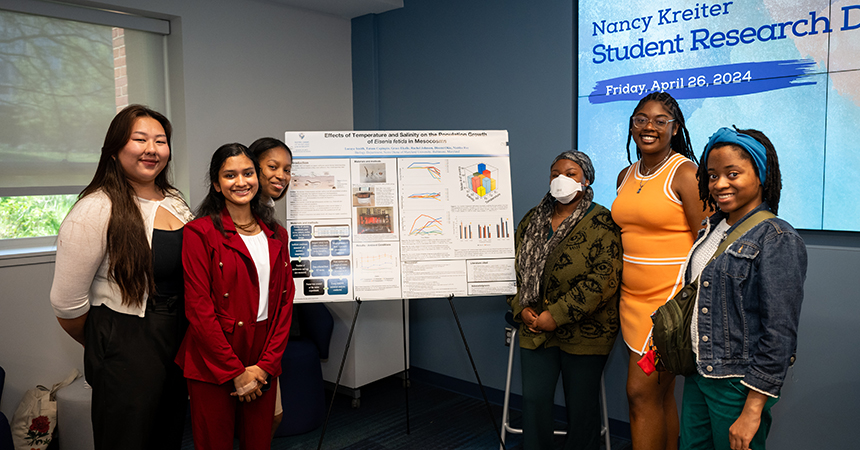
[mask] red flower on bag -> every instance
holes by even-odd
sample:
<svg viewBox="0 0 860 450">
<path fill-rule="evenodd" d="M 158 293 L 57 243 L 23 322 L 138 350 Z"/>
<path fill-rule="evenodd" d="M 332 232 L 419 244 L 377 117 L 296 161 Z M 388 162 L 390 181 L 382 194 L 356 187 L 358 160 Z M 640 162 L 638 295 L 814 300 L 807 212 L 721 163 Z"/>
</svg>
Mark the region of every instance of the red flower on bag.
<svg viewBox="0 0 860 450">
<path fill-rule="evenodd" d="M 47 434 L 50 428 L 50 421 L 48 417 L 44 416 L 40 416 L 33 419 L 32 423 L 29 429 L 41 434 Z"/>
<path fill-rule="evenodd" d="M 26 436 L 26 444 L 31 446 L 44 444 L 47 445 L 51 440 L 49 433 L 51 424 L 51 420 L 46 416 L 38 416 L 32 420 L 32 421 Z M 39 450 L 37 449 L 30 449 L 33 450 Z"/>
</svg>

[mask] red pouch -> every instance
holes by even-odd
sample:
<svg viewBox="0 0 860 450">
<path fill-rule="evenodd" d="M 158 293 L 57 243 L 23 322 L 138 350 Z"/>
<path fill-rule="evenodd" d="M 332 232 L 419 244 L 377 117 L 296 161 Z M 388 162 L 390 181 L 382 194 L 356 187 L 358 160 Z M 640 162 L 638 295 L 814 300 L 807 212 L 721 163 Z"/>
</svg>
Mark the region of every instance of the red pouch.
<svg viewBox="0 0 860 450">
<path fill-rule="evenodd" d="M 654 349 L 650 349 L 646 351 L 642 357 L 637 363 L 646 375 L 650 376 L 650 374 L 657 370 L 656 365 L 656 353 Z"/>
</svg>

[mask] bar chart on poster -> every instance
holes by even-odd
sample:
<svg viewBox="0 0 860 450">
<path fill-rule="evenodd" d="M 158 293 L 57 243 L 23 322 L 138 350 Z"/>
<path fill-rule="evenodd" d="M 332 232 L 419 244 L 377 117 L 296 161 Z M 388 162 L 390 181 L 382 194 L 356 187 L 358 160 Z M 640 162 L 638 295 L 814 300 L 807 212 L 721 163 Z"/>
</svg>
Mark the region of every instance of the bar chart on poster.
<svg viewBox="0 0 860 450">
<path fill-rule="evenodd" d="M 320 302 L 448 297 L 515 294 L 513 218 L 508 140 L 507 131 L 426 131 L 365 131 L 285 132 L 285 141 L 293 153 L 292 176 L 287 196 L 287 226 L 297 302 Z"/>
</svg>

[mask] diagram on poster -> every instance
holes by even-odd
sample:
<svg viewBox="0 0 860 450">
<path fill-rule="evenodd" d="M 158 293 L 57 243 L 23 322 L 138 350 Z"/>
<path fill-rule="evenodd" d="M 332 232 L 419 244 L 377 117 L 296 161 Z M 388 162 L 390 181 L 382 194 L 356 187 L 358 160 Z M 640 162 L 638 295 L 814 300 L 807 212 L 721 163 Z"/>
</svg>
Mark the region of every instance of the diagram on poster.
<svg viewBox="0 0 860 450">
<path fill-rule="evenodd" d="M 295 221 L 288 223 L 290 261 L 298 295 L 305 298 L 328 297 L 345 297 L 351 292 L 352 278 L 352 254 L 350 224 L 342 221 L 332 220 L 321 220 L 317 221 Z"/>
<path fill-rule="evenodd" d="M 285 141 L 293 153 L 292 179 L 287 201 L 287 223 L 290 234 L 290 254 L 297 290 L 296 301 L 349 301 L 357 297 L 363 300 L 509 294 L 515 293 L 513 218 L 507 131 L 342 131 L 338 132 L 286 132 Z"/>
</svg>

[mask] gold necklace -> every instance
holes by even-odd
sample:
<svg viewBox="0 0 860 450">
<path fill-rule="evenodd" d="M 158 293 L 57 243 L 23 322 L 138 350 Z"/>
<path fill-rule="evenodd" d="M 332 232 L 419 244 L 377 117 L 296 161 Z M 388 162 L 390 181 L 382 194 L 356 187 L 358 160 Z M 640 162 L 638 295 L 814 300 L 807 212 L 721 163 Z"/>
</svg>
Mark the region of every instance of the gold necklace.
<svg viewBox="0 0 860 450">
<path fill-rule="evenodd" d="M 245 224 L 240 224 L 234 221 L 233 222 L 234 226 L 246 232 L 253 232 L 257 227 L 257 221 L 253 218 L 252 221 Z"/>
<path fill-rule="evenodd" d="M 657 164 L 650 169 L 648 169 L 644 165 L 640 159 L 640 166 L 645 167 L 647 172 L 643 175 L 643 178 L 639 180 L 639 187 L 636 193 L 640 193 L 645 184 L 650 180 L 649 176 L 655 171 L 663 165 L 669 158 L 672 153 L 671 149 L 667 154 L 662 161 Z M 640 173 L 641 176 L 641 170 Z"/>
</svg>

